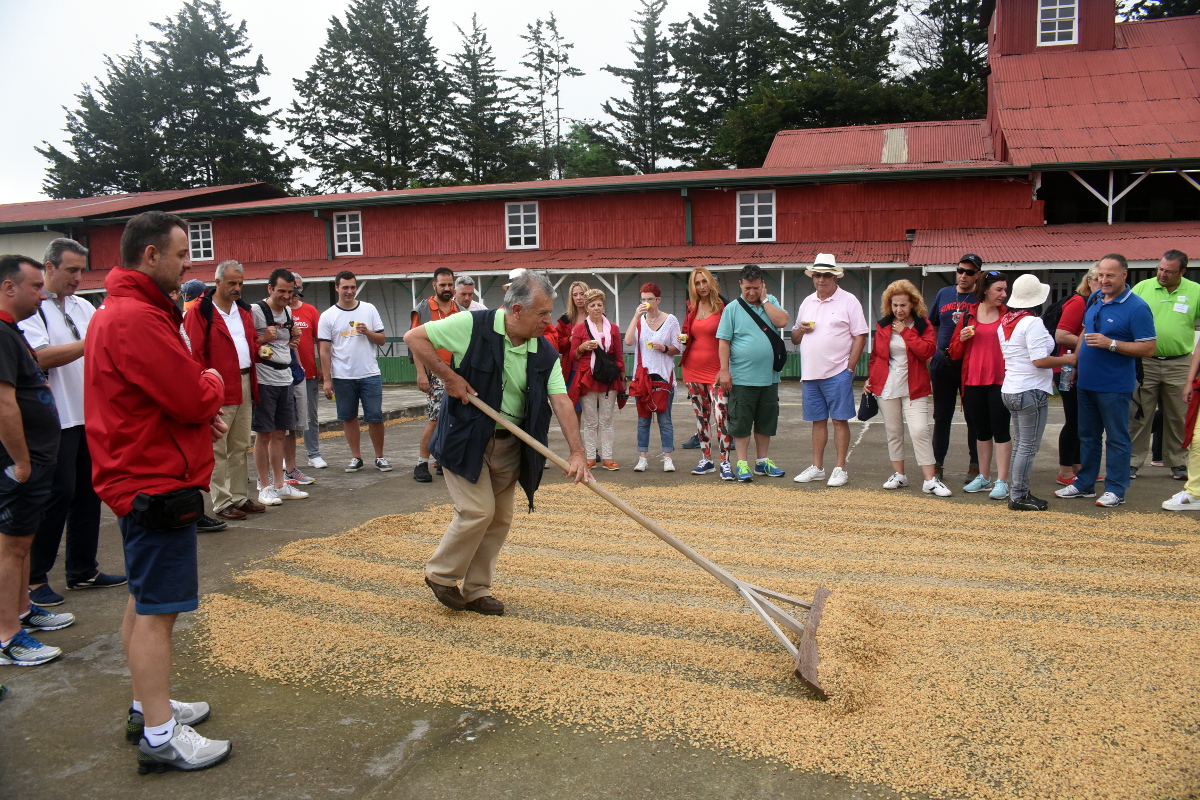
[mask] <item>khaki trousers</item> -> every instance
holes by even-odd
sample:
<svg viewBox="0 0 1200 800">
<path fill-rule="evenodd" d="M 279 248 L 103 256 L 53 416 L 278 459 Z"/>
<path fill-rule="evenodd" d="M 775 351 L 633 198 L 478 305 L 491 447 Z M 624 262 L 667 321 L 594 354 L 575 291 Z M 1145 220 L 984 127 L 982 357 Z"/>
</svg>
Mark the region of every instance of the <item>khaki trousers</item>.
<svg viewBox="0 0 1200 800">
<path fill-rule="evenodd" d="M 905 461 L 904 438 L 904 427 L 907 422 L 909 435 L 918 467 L 936 464 L 932 444 L 932 430 L 930 424 L 930 405 L 931 399 L 928 395 L 912 401 L 907 395 L 903 397 L 886 399 L 878 398 L 878 403 L 884 422 L 890 461 Z"/>
<path fill-rule="evenodd" d="M 214 513 L 232 505 L 237 506 L 247 500 L 248 465 L 246 452 L 250 445 L 253 407 L 249 373 L 241 375 L 243 404 L 222 406 L 223 420 L 229 429 L 225 436 L 213 444 L 215 462 L 210 484 Z"/>
<path fill-rule="evenodd" d="M 491 439 L 486 447 L 480 477 L 474 484 L 446 469 L 444 477 L 454 504 L 454 516 L 435 552 L 426 565 L 425 574 L 431 582 L 446 586 L 462 583 L 462 594 L 468 602 L 491 594 L 491 585 L 496 563 L 511 526 L 515 493 L 518 487 L 521 447 L 520 441 L 512 436 L 502 439 Z"/>
<path fill-rule="evenodd" d="M 1143 419 L 1134 419 L 1137 409 L 1136 402 L 1130 405 L 1130 434 L 1132 442 L 1131 467 L 1140 469 L 1149 459 L 1154 415 L 1160 401 L 1163 409 L 1163 434 L 1162 445 L 1164 464 L 1168 467 L 1186 466 L 1187 454 L 1182 448 L 1182 444 L 1187 407 L 1183 400 L 1191 359 L 1185 356 L 1168 360 L 1142 359 L 1144 382 L 1135 390 L 1134 399 L 1140 401 L 1144 414 Z"/>
</svg>

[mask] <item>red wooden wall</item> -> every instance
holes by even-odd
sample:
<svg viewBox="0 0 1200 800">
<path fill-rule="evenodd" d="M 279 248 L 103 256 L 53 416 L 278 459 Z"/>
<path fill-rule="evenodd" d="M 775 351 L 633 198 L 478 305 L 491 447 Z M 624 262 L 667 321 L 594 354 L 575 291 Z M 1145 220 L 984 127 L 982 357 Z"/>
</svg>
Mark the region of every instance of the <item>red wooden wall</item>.
<svg viewBox="0 0 1200 800">
<path fill-rule="evenodd" d="M 1037 46 L 1039 0 L 1003 0 L 996 5 L 992 21 L 989 51 L 989 59 L 1005 55 L 1083 50 L 1102 50 L 1113 49 L 1115 45 L 1116 3 L 1112 0 L 1077 0 L 1077 44 L 1069 45 Z"/>
</svg>

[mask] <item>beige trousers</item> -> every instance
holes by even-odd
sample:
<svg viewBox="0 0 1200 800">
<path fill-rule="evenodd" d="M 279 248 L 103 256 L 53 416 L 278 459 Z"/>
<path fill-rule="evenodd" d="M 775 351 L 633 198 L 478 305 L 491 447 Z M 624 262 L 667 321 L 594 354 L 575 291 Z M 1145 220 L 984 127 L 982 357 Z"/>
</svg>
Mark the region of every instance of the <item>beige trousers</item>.
<svg viewBox="0 0 1200 800">
<path fill-rule="evenodd" d="M 232 505 L 238 506 L 247 499 L 248 465 L 246 452 L 251 443 L 251 423 L 253 407 L 249 374 L 241 375 L 243 404 L 237 405 L 222 406 L 223 420 L 229 429 L 226 435 L 213 444 L 215 462 L 210 484 L 214 513 Z"/>
<path fill-rule="evenodd" d="M 936 463 L 932 447 L 932 430 L 930 426 L 930 396 L 926 396 L 913 401 L 906 397 L 886 399 L 878 398 L 878 402 L 884 422 L 890 461 L 904 461 L 904 427 L 906 421 L 910 438 L 918 466 L 928 466 Z"/>
<path fill-rule="evenodd" d="M 1131 466 L 1140 469 L 1149 460 L 1154 415 L 1160 402 L 1163 409 L 1163 427 L 1162 448 L 1164 463 L 1167 467 L 1186 466 L 1188 457 L 1182 446 L 1187 407 L 1183 400 L 1191 358 L 1182 357 L 1163 361 L 1152 358 L 1142 358 L 1144 376 L 1143 383 L 1135 390 L 1134 399 L 1140 400 L 1144 414 L 1143 418 L 1135 419 L 1137 404 L 1131 402 L 1130 417 L 1130 436 L 1132 441 Z"/>
<path fill-rule="evenodd" d="M 512 436 L 502 439 L 491 439 L 486 447 L 480 478 L 474 484 L 446 469 L 444 477 L 454 504 L 454 515 L 435 552 L 426 565 L 425 574 L 431 582 L 447 586 L 462 582 L 461 592 L 468 602 L 491 594 L 491 585 L 498 556 L 510 529 L 520 464 L 521 442 Z"/>
</svg>

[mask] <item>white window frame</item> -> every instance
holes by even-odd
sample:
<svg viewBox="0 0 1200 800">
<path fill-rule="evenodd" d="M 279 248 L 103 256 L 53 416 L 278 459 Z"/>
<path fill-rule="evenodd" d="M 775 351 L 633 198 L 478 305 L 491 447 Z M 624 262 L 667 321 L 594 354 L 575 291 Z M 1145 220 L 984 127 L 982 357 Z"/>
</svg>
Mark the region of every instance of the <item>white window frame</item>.
<svg viewBox="0 0 1200 800">
<path fill-rule="evenodd" d="M 773 190 L 750 190 L 735 192 L 735 241 L 739 243 L 768 242 L 775 242 L 777 238 L 777 193 Z M 754 221 L 751 237 L 743 237 L 742 213 L 743 197 L 751 197 L 752 212 L 751 217 Z M 761 206 L 765 205 L 762 195 L 769 195 L 770 210 L 769 214 L 770 224 L 770 237 L 759 236 L 761 221 L 768 216 L 760 211 Z"/>
<path fill-rule="evenodd" d="M 212 224 L 211 220 L 188 222 L 188 234 L 190 259 L 194 262 L 215 260 L 215 253 Z"/>
<path fill-rule="evenodd" d="M 521 201 L 519 202 L 506 202 L 504 208 L 504 225 L 506 249 L 510 250 L 531 249 L 540 249 L 540 209 L 538 201 Z M 528 242 L 529 233 L 525 228 L 530 224 L 525 215 L 533 214 L 533 243 Z M 514 235 L 514 225 L 510 221 L 510 216 L 514 213 L 518 214 L 521 218 L 515 226 L 517 230 Z M 517 245 L 511 241 L 514 237 L 521 240 Z M 532 212 L 528 209 L 532 206 Z"/>
<path fill-rule="evenodd" d="M 1079 0 L 1039 0 L 1038 7 L 1037 30 L 1037 46 L 1056 46 L 1077 44 L 1078 40 L 1079 12 Z M 1059 24 L 1070 19 L 1070 39 L 1065 39 L 1060 38 L 1064 30 Z M 1055 23 L 1052 31 L 1047 31 L 1044 26 L 1051 22 Z M 1048 33 L 1052 35 L 1052 40 L 1046 42 L 1043 37 Z M 1070 10 L 1070 17 L 1062 15 L 1064 10 Z M 1047 17 L 1046 13 L 1053 13 L 1052 17 Z"/>
<path fill-rule="evenodd" d="M 336 212 L 333 216 L 333 247 L 335 257 L 354 256 L 360 256 L 364 254 L 363 247 L 363 236 L 362 215 L 361 211 Z M 345 237 L 345 241 L 339 241 L 339 237 Z M 339 226 L 344 226 L 344 230 L 339 231 Z M 356 225 L 358 230 L 353 230 Z"/>
</svg>

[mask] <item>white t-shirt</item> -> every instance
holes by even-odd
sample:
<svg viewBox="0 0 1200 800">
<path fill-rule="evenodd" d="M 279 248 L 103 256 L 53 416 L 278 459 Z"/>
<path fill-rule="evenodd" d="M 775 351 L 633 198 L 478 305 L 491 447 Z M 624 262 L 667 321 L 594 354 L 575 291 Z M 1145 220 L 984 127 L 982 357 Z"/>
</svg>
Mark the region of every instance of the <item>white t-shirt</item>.
<svg viewBox="0 0 1200 800">
<path fill-rule="evenodd" d="M 62 301 L 62 310 L 52 295 L 42 302 L 40 308 L 41 313 L 37 313 L 18 323 L 31 347 L 36 351 L 47 347 L 71 344 L 86 337 L 87 329 L 95 309 L 89 302 L 72 295 L 58 299 Z M 84 359 L 80 357 L 72 362 L 49 370 L 50 387 L 55 399 L 60 421 L 60 427 L 64 429 L 84 424 Z M 64 313 L 74 325 L 74 331 L 64 317 Z"/>
<path fill-rule="evenodd" d="M 893 332 L 889 342 L 889 370 L 887 382 L 880 397 L 884 399 L 895 399 L 909 396 L 908 371 L 908 349 L 903 336 L 898 333 Z"/>
<path fill-rule="evenodd" d="M 659 374 L 673 386 L 675 383 L 675 358 L 658 349 L 648 349 L 647 344 L 652 342 L 670 347 L 679 347 L 677 337 L 681 331 L 680 324 L 674 315 L 668 313 L 657 331 L 653 330 L 643 316 L 638 327 L 638 337 L 635 343 L 636 353 L 640 353 L 643 366 L 652 374 Z"/>
<path fill-rule="evenodd" d="M 331 377 L 341 379 L 359 379 L 381 375 L 375 353 L 375 346 L 363 335 L 359 334 L 356 328 L 357 323 L 362 322 L 373 332 L 384 332 L 384 326 L 378 312 L 372 304 L 360 300 L 353 309 L 348 310 L 335 305 L 322 312 L 318 326 L 317 340 L 331 342 Z"/>
<path fill-rule="evenodd" d="M 257 302 L 251 305 L 253 326 L 260 337 L 267 329 L 268 325 L 276 325 L 276 338 L 268 343 L 272 350 L 270 361 L 276 364 L 283 364 L 285 368 L 276 368 L 260 362 L 256 359 L 255 365 L 259 385 L 278 386 L 291 386 L 293 378 L 290 368 L 291 356 L 290 342 L 291 332 L 285 325 L 290 318 L 290 312 L 287 308 L 277 313 L 272 311 L 273 321 L 268 323 L 261 307 Z"/>
<path fill-rule="evenodd" d="M 253 363 L 249 342 L 247 340 L 238 305 L 235 301 L 231 305 L 230 314 L 226 314 L 214 303 L 214 308 L 221 316 L 233 340 L 238 357 L 239 369 L 248 369 Z"/>
<path fill-rule="evenodd" d="M 1032 362 L 1052 355 L 1055 344 L 1040 317 L 1030 315 L 1019 320 L 1013 330 L 1011 338 L 1005 339 L 1003 325 L 998 327 L 998 336 L 1005 363 L 1005 375 L 1001 390 L 1004 394 L 1017 394 L 1023 391 L 1037 389 L 1051 394 L 1053 379 L 1053 369 L 1035 367 Z"/>
</svg>

